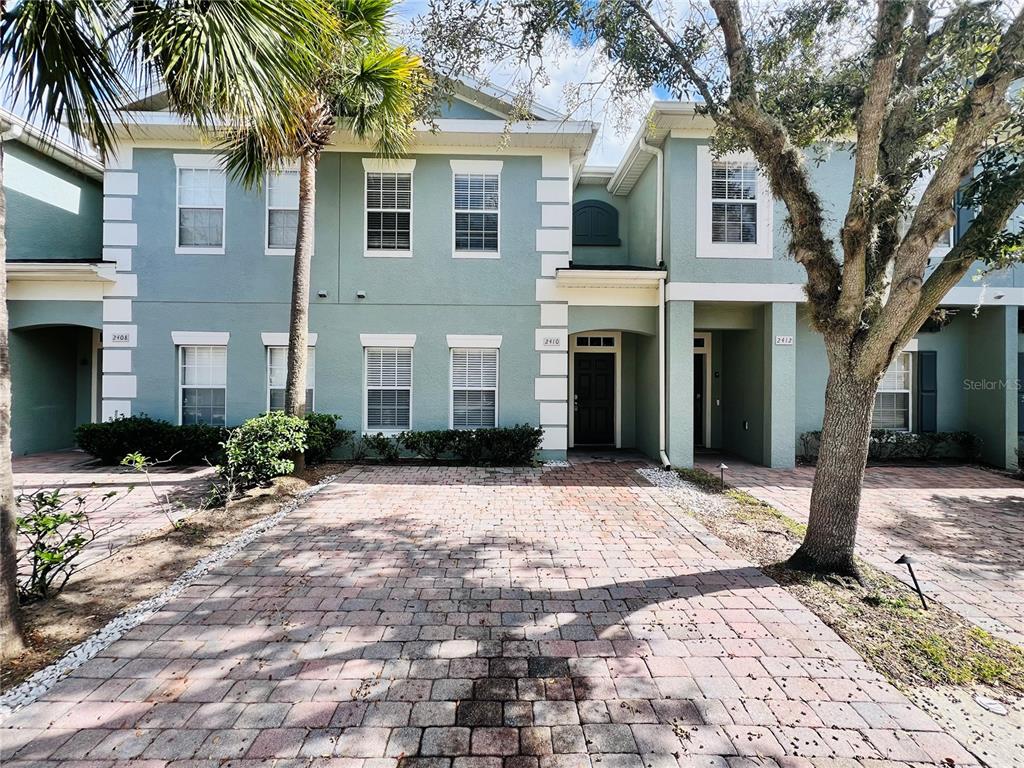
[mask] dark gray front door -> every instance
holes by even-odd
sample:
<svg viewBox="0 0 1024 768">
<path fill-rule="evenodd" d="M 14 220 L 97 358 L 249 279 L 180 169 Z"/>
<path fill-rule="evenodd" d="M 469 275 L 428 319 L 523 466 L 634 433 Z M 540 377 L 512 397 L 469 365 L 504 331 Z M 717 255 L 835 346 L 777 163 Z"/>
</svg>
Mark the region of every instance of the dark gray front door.
<svg viewBox="0 0 1024 768">
<path fill-rule="evenodd" d="M 574 445 L 614 445 L 614 417 L 615 357 L 613 353 L 576 352 L 574 359 Z"/>
</svg>

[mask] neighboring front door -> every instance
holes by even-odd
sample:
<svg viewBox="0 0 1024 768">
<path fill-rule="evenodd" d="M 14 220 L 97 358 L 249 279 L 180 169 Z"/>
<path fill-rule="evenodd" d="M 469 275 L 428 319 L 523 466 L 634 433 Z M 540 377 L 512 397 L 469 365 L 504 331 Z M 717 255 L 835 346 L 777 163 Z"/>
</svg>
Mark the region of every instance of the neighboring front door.
<svg viewBox="0 0 1024 768">
<path fill-rule="evenodd" d="M 615 445 L 614 420 L 615 355 L 611 353 L 576 352 L 574 358 L 574 445 Z"/>
<path fill-rule="evenodd" d="M 704 422 L 705 410 L 705 358 L 705 353 L 694 354 L 694 402 L 693 407 L 694 411 L 694 445 L 703 448 L 705 428 Z"/>
</svg>

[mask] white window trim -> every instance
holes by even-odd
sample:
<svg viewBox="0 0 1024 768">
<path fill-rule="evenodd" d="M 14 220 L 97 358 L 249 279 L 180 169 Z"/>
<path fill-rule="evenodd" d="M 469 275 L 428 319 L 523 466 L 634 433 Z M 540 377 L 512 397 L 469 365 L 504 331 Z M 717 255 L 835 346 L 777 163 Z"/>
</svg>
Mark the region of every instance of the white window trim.
<svg viewBox="0 0 1024 768">
<path fill-rule="evenodd" d="M 696 258 L 756 259 L 773 259 L 773 213 L 774 203 L 768 181 L 762 172 L 758 171 L 757 198 L 757 244 L 718 243 L 712 242 L 712 211 L 711 178 L 713 160 L 757 162 L 751 152 L 725 154 L 715 157 L 708 146 L 699 146 L 697 152 L 696 186 L 696 231 L 697 239 Z"/>
<path fill-rule="evenodd" d="M 266 391 L 266 412 L 270 412 L 271 405 L 270 366 L 271 349 L 284 349 L 287 355 L 288 344 L 286 339 L 285 344 L 265 344 L 265 369 Z M 315 411 L 315 400 L 316 396 L 315 373 L 316 369 L 314 364 L 314 372 L 313 381 L 306 380 L 306 389 L 311 389 L 313 395 L 310 402 L 307 407 L 307 412 L 311 412 Z M 315 353 L 315 347 L 312 343 L 308 345 L 309 352 Z M 307 374 L 308 372 L 308 358 L 307 360 Z"/>
<path fill-rule="evenodd" d="M 914 384 L 915 356 L 913 352 L 917 350 L 917 340 L 913 339 L 914 344 L 909 344 L 895 356 L 906 354 L 909 362 L 907 369 L 909 387 L 905 390 L 884 390 L 878 388 L 875 395 L 876 401 L 879 394 L 884 392 L 907 393 L 908 398 L 907 423 L 907 428 L 877 428 L 872 425 L 871 429 L 882 429 L 889 432 L 910 433 L 914 428 L 914 407 L 915 391 Z"/>
<path fill-rule="evenodd" d="M 412 159 L 402 160 L 387 160 L 375 158 L 363 158 L 364 178 L 362 206 L 363 210 L 363 222 L 364 258 L 410 258 L 414 255 L 412 247 L 414 228 L 414 201 L 415 179 L 414 171 L 416 160 Z M 366 186 L 369 173 L 408 173 L 410 177 L 410 199 L 409 216 L 410 248 L 406 250 L 372 250 L 368 248 L 368 215 L 369 211 L 366 199 Z"/>
<path fill-rule="evenodd" d="M 361 347 L 403 347 L 414 348 L 417 337 L 416 334 L 360 334 Z"/>
<path fill-rule="evenodd" d="M 265 178 L 265 200 L 264 221 L 265 225 L 264 240 L 265 255 L 270 256 L 294 256 L 295 248 L 283 248 L 271 247 L 269 244 L 269 224 L 271 207 L 270 204 L 270 177 L 275 173 L 272 171 L 267 171 Z M 280 172 L 299 172 L 299 167 L 298 163 L 289 163 L 280 168 Z M 275 210 L 293 210 L 291 209 L 275 208 Z M 296 201 L 296 212 L 298 209 L 298 201 Z"/>
<path fill-rule="evenodd" d="M 503 199 L 501 171 L 504 161 L 485 160 L 451 159 L 450 164 L 452 170 L 451 179 L 451 196 L 450 200 L 452 216 L 451 239 L 452 257 L 456 259 L 500 259 L 502 242 L 501 235 L 501 210 Z M 456 174 L 486 174 L 497 175 L 499 203 L 497 210 L 497 228 L 498 246 L 496 251 L 456 251 L 456 212 L 454 199 Z"/>
<path fill-rule="evenodd" d="M 178 404 L 178 426 L 183 425 L 183 393 L 185 386 L 183 379 L 183 360 L 185 347 L 202 346 L 225 346 L 225 383 L 222 387 L 224 391 L 224 426 L 229 425 L 228 412 L 228 401 L 227 394 L 228 390 L 227 381 L 227 340 L 228 334 L 222 334 L 224 340 L 222 344 L 203 342 L 192 342 L 176 343 L 176 356 L 178 372 L 178 392 L 177 396 Z M 212 389 L 216 387 L 204 387 Z"/>
<path fill-rule="evenodd" d="M 379 433 L 389 436 L 396 436 L 407 430 L 399 429 L 385 430 L 381 429 L 371 430 L 368 426 L 368 351 L 372 348 L 391 347 L 406 348 L 410 349 L 410 375 L 409 398 L 409 424 L 407 429 L 412 431 L 414 423 L 414 393 L 415 371 L 415 353 L 412 345 L 386 344 L 364 344 L 363 348 L 362 429 L 362 435 L 375 435 Z M 361 338 L 369 336 L 364 334 Z M 415 336 L 410 337 L 415 341 Z"/>
<path fill-rule="evenodd" d="M 175 218 L 174 222 L 175 240 L 175 255 L 224 255 L 227 237 L 226 218 L 227 197 L 226 178 L 223 167 L 217 155 L 197 154 L 174 154 L 175 170 Z M 222 245 L 218 247 L 201 247 L 181 246 L 179 241 L 180 235 L 180 180 L 179 175 L 181 170 L 217 170 L 221 172 L 221 180 L 224 187 L 224 202 L 221 207 L 222 215 Z"/>
<path fill-rule="evenodd" d="M 289 333 L 285 332 L 281 333 L 277 332 L 261 332 L 261 339 L 264 346 L 285 347 L 289 346 Z M 314 332 L 307 333 L 307 345 L 311 347 L 315 347 L 318 339 L 318 334 Z"/>
<path fill-rule="evenodd" d="M 445 337 L 449 348 L 500 348 L 503 336 L 499 335 L 478 335 L 456 334 L 449 334 Z"/>
<path fill-rule="evenodd" d="M 493 389 L 495 400 L 495 412 L 494 427 L 500 427 L 500 385 L 501 381 L 500 368 L 500 335 L 498 345 L 490 346 L 483 346 L 453 345 L 449 342 L 449 424 L 449 429 L 454 429 L 454 393 L 455 389 L 454 374 L 454 353 L 461 349 L 495 349 L 496 359 L 495 363 L 496 373 L 495 385 Z M 491 388 L 485 388 L 477 391 L 485 391 Z M 477 338 L 496 338 L 494 337 L 476 337 Z M 463 338 L 470 339 L 474 337 L 468 336 Z M 448 336 L 449 340 L 454 337 Z"/>
<path fill-rule="evenodd" d="M 227 346 L 229 341 L 230 336 L 230 332 L 192 331 L 171 331 L 172 342 L 178 346 Z"/>
</svg>

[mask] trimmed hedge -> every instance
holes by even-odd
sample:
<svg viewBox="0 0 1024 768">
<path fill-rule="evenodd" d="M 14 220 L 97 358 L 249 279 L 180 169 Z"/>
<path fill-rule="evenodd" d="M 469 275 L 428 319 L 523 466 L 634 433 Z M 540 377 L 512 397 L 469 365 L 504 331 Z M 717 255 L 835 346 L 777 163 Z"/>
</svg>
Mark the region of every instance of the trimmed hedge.
<svg viewBox="0 0 1024 768">
<path fill-rule="evenodd" d="M 221 470 L 221 475 L 237 489 L 243 489 L 267 483 L 275 477 L 290 474 L 294 469 L 293 455 L 305 451 L 307 423 L 304 419 L 288 415 L 276 410 L 248 420 L 233 430 L 225 444 L 226 461 Z"/>
<path fill-rule="evenodd" d="M 418 457 L 431 461 L 436 461 L 443 457 L 449 457 L 459 462 L 472 465 L 517 466 L 532 465 L 544 433 L 540 428 L 524 424 L 511 427 L 461 430 L 406 431 L 397 436 L 397 442 L 408 451 Z"/>
<path fill-rule="evenodd" d="M 345 430 L 338 427 L 341 416 L 335 414 L 319 413 L 309 413 L 305 415 L 306 427 L 306 441 L 305 460 L 308 466 L 319 464 L 326 460 L 335 449 L 351 440 L 354 434 L 352 430 Z"/>
<path fill-rule="evenodd" d="M 972 461 L 979 459 L 981 448 L 981 440 L 973 434 L 965 431 L 950 432 L 918 433 L 883 430 L 872 430 L 869 442 L 869 461 L 967 460 Z M 817 459 L 821 436 L 820 430 L 801 434 L 801 458 L 813 462 Z"/>
<path fill-rule="evenodd" d="M 226 428 L 203 425 L 174 425 L 164 420 L 153 419 L 144 414 L 136 416 L 121 416 L 107 422 L 82 424 L 75 429 L 75 441 L 78 446 L 105 464 L 118 465 L 127 454 L 138 452 L 156 461 L 170 461 L 177 465 L 218 464 L 223 458 L 223 442 L 228 439 L 229 432 Z"/>
</svg>

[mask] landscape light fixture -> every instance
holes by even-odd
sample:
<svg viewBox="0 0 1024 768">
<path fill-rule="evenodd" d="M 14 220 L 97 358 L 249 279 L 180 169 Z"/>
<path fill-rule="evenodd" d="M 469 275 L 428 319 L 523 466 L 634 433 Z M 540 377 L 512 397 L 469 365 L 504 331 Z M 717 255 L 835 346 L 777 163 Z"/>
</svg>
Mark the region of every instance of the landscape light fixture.
<svg viewBox="0 0 1024 768">
<path fill-rule="evenodd" d="M 894 562 L 897 564 L 905 564 L 907 567 L 917 593 L 925 610 L 928 610 L 928 607 L 925 596 L 922 591 L 913 569 L 912 567 L 913 559 L 908 555 L 904 554 Z"/>
<path fill-rule="evenodd" d="M 723 462 L 719 464 L 718 468 L 720 471 L 720 483 L 723 490 L 725 486 L 724 477 L 724 473 L 729 467 Z"/>
</svg>

